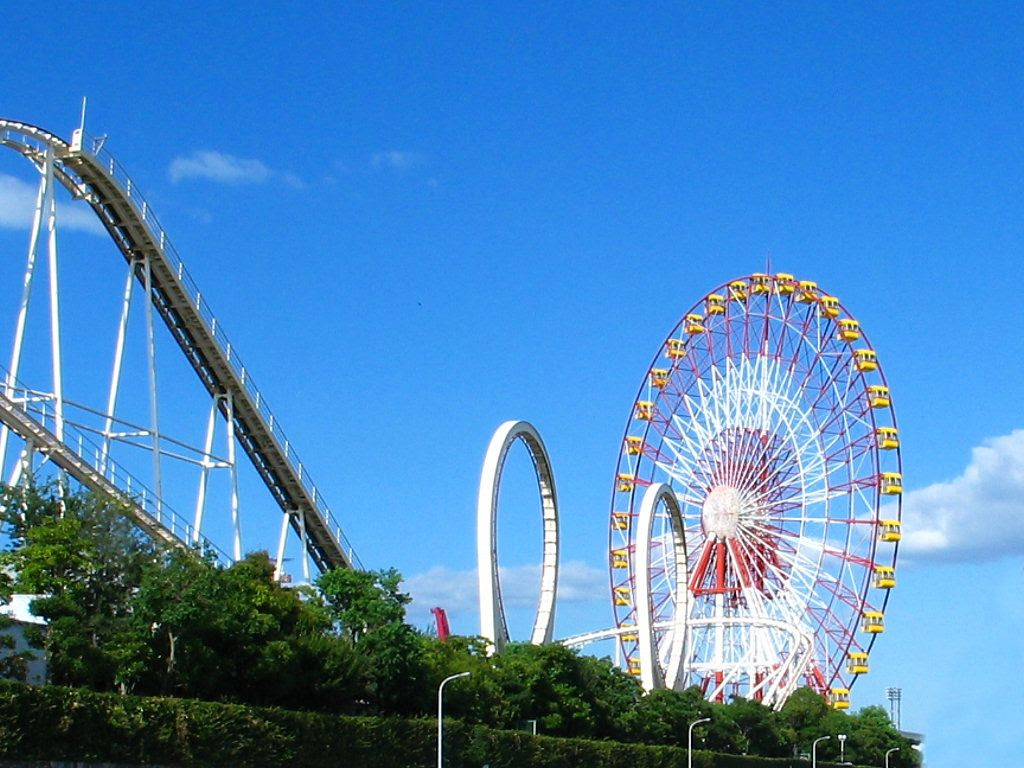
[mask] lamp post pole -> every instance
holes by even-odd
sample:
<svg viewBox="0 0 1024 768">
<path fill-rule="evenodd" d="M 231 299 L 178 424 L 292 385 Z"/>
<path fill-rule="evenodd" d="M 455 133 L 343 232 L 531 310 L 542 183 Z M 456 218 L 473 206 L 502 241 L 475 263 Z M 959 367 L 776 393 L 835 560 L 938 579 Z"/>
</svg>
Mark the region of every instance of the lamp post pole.
<svg viewBox="0 0 1024 768">
<path fill-rule="evenodd" d="M 885 768 L 889 768 L 889 757 L 891 753 L 896 752 L 900 750 L 900 748 L 892 748 L 886 751 L 884 756 L 884 760 Z"/>
<path fill-rule="evenodd" d="M 839 741 L 840 745 L 840 763 L 843 764 L 845 763 L 845 742 L 847 738 L 847 734 L 838 734 L 837 737 Z"/>
<path fill-rule="evenodd" d="M 812 743 L 812 768 L 816 768 L 816 754 L 817 744 L 820 742 L 831 738 L 832 737 L 827 735 L 815 739 Z"/>
<path fill-rule="evenodd" d="M 689 725 L 688 734 L 687 766 L 687 767 L 692 768 L 692 739 L 694 727 L 702 723 L 710 722 L 711 718 L 709 717 L 696 720 Z"/>
<path fill-rule="evenodd" d="M 443 768 L 443 690 L 445 685 L 449 682 L 459 678 L 468 677 L 471 673 L 467 671 L 447 677 L 440 684 L 438 688 L 437 735 L 437 768 Z"/>
<path fill-rule="evenodd" d="M 902 689 L 898 687 L 888 687 L 886 692 L 890 705 L 890 718 L 897 730 L 901 730 L 901 711 L 901 697 Z"/>
</svg>

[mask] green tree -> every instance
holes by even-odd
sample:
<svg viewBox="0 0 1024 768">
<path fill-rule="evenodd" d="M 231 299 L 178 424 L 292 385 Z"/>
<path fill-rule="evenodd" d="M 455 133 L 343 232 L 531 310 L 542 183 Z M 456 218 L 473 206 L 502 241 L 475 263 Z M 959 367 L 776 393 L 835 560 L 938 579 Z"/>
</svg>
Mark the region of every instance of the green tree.
<svg viewBox="0 0 1024 768">
<path fill-rule="evenodd" d="M 739 736 L 736 746 L 740 754 L 750 754 L 771 757 L 782 757 L 791 754 L 796 735 L 794 729 L 788 724 L 783 716 L 757 701 L 734 696 L 727 706 L 719 708 L 718 715 L 734 725 Z"/>
<path fill-rule="evenodd" d="M 467 719 L 501 728 L 520 728 L 527 720 L 537 720 L 539 731 L 551 735 L 599 738 L 616 738 L 626 733 L 625 716 L 641 695 L 638 683 L 605 660 L 582 657 L 575 651 L 558 644 L 538 645 L 513 643 L 491 658 L 491 664 L 470 684 L 478 691 Z"/>
<path fill-rule="evenodd" d="M 817 752 L 819 759 L 838 761 L 840 753 L 840 746 L 836 735 L 841 734 L 849 735 L 853 716 L 844 711 L 835 710 L 830 708 L 821 722 L 821 730 L 803 745 L 803 750 L 810 752 L 812 746 L 813 738 L 825 735 L 832 736 L 829 740 L 819 744 Z"/>
<path fill-rule="evenodd" d="M 689 725 L 697 720 L 711 716 L 712 707 L 704 698 L 699 687 L 694 686 L 682 691 L 663 689 L 654 690 L 642 697 L 627 715 L 630 740 L 639 741 L 650 744 L 686 747 Z"/>
<path fill-rule="evenodd" d="M 126 650 L 120 670 L 138 686 L 139 692 L 217 699 L 329 711 L 348 711 L 365 696 L 366 666 L 347 642 L 333 634 L 329 610 L 312 590 L 284 587 L 273 579 L 273 565 L 265 552 L 252 553 L 228 568 L 221 568 L 189 551 L 178 549 L 170 552 L 146 572 L 133 602 L 132 642 L 121 642 Z"/>
<path fill-rule="evenodd" d="M 51 682 L 87 686 L 102 690 L 115 687 L 118 663 L 111 644 L 129 623 L 132 594 L 140 582 L 143 570 L 155 559 L 157 547 L 131 523 L 123 506 L 114 500 L 84 491 L 73 493 L 54 484 L 3 489 L 0 509 L 11 536 L 9 549 L 0 555 L 0 565 L 15 574 L 13 588 L 20 592 L 39 595 L 31 604 L 32 612 L 47 621 L 46 631 L 32 631 L 31 638 L 46 651 Z"/>
<path fill-rule="evenodd" d="M 436 636 L 423 634 L 420 639 L 424 646 L 425 660 L 429 681 L 435 689 L 442 680 L 450 675 L 468 671 L 475 674 L 490 667 L 490 658 L 488 653 L 489 643 L 485 638 L 478 636 L 468 636 L 452 635 L 442 642 Z"/>
<path fill-rule="evenodd" d="M 847 760 L 863 765 L 883 765 L 886 751 L 891 748 L 899 748 L 899 752 L 892 755 L 889 764 L 894 768 L 910 768 L 918 764 L 919 758 L 917 751 L 912 748 L 911 742 L 901 735 L 892 723 L 884 708 L 879 706 L 869 706 L 861 709 L 851 720 L 846 752 Z"/>
<path fill-rule="evenodd" d="M 348 569 L 336 569 L 321 574 L 316 583 L 328 615 L 337 633 L 354 647 L 363 660 L 367 674 L 368 705 L 375 711 L 399 714 L 418 714 L 429 712 L 432 695 L 427 684 L 430 677 L 429 658 L 421 635 L 405 622 L 405 607 L 411 598 L 400 591 L 401 577 L 397 570 L 359 571 Z"/>
<path fill-rule="evenodd" d="M 809 743 L 812 739 L 823 733 L 821 725 L 830 711 L 828 705 L 821 694 L 808 687 L 802 687 L 791 694 L 781 709 L 782 716 L 794 731 L 799 744 Z"/>
<path fill-rule="evenodd" d="M 341 568 L 325 572 L 317 578 L 316 584 L 340 633 L 354 643 L 358 643 L 365 634 L 388 625 L 403 624 L 405 617 L 405 607 L 410 601 L 410 596 L 399 591 L 402 576 L 394 569 L 375 571 L 362 571 Z"/>
<path fill-rule="evenodd" d="M 307 709 L 322 712 L 357 714 L 364 711 L 368 695 L 367 689 L 369 674 L 367 662 L 346 640 L 332 634 L 302 634 L 296 640 L 287 663 L 278 667 L 277 674 L 284 683 L 279 690 L 278 705 L 292 709 Z"/>
<path fill-rule="evenodd" d="M 215 697 L 235 664 L 234 657 L 224 658 L 217 652 L 224 643 L 218 638 L 235 630 L 228 613 L 231 609 L 222 575 L 214 565 L 190 551 L 175 549 L 168 552 L 144 572 L 140 586 L 132 601 L 131 631 L 122 633 L 116 644 L 119 663 L 119 682 L 124 689 L 150 694 L 209 697 Z"/>
<path fill-rule="evenodd" d="M 411 627 L 403 623 L 390 623 L 368 631 L 356 648 L 368 668 L 368 691 L 370 704 L 376 711 L 404 715 L 424 714 L 430 711 L 433 695 L 427 684 L 429 670 L 425 650 L 419 634 Z"/>
<path fill-rule="evenodd" d="M 637 680 L 612 663 L 607 657 L 599 658 L 577 654 L 580 663 L 579 682 L 585 695 L 592 699 L 595 729 L 593 735 L 598 738 L 625 740 L 628 734 L 626 717 L 642 697 L 642 688 Z"/>
<path fill-rule="evenodd" d="M 273 579 L 273 567 L 266 553 L 255 553 L 225 569 L 187 549 L 158 547 L 136 528 L 121 504 L 88 491 L 71 492 L 56 485 L 36 486 L 3 489 L 0 511 L 10 533 L 10 546 L 0 556 L 1 573 L 15 575 L 0 585 L 0 600 L 13 589 L 34 594 L 33 612 L 47 621 L 46 631 L 36 631 L 35 640 L 46 650 L 52 682 L 101 690 L 232 700 L 335 711 L 354 711 L 366 701 L 371 666 L 334 630 L 338 616 L 313 589 L 285 589 Z M 402 614 L 405 597 L 397 594 L 398 575 L 387 571 L 379 578 L 384 599 L 374 606 L 354 600 L 345 619 L 352 622 L 361 610 L 372 626 Z M 381 650 L 375 656 L 378 678 L 406 673 Z M 394 702 L 404 702 L 401 693 L 393 694 Z"/>
<path fill-rule="evenodd" d="M 452 675 L 469 671 L 472 677 L 445 688 L 445 706 L 446 714 L 472 721 L 473 713 L 485 712 L 500 696 L 500 690 L 490 674 L 491 658 L 488 654 L 489 642 L 483 637 L 451 635 L 443 642 L 433 635 L 422 634 L 420 639 L 423 646 L 426 675 L 425 689 L 430 692 L 431 698 L 427 712 L 432 712 L 434 704 L 433 698 L 442 680 Z"/>
</svg>

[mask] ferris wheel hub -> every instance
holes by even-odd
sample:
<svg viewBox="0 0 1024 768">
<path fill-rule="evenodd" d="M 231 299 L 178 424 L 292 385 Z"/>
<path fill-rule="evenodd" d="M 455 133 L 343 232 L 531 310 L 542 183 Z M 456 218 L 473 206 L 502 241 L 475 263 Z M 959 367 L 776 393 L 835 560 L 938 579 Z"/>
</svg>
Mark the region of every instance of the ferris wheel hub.
<svg viewBox="0 0 1024 768">
<path fill-rule="evenodd" d="M 744 511 L 744 501 L 743 494 L 736 488 L 726 485 L 719 485 L 711 490 L 702 505 L 702 525 L 705 533 L 709 538 L 726 539 L 735 537 Z"/>
</svg>

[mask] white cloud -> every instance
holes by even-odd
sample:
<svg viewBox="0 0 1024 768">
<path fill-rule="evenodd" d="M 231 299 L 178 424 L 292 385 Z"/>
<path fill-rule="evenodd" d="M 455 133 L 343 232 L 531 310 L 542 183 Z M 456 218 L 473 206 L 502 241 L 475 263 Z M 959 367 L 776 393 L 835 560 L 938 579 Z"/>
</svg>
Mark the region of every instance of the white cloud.
<svg viewBox="0 0 1024 768">
<path fill-rule="evenodd" d="M 29 230 L 32 225 L 39 186 L 30 183 L 18 177 L 0 174 L 0 227 L 8 229 Z M 105 230 L 93 211 L 83 203 L 70 202 L 64 203 L 58 198 L 57 212 L 58 230 L 65 229 L 100 235 L 104 234 Z"/>
<path fill-rule="evenodd" d="M 475 571 L 456 571 L 443 566 L 435 566 L 426 572 L 406 578 L 403 583 L 403 589 L 411 595 L 414 605 L 428 609 L 434 606 L 442 606 L 448 611 L 465 611 L 475 609 L 478 604 L 477 575 Z"/>
<path fill-rule="evenodd" d="M 376 153 L 371 157 L 371 162 L 374 167 L 378 167 L 389 168 L 399 170 L 405 170 L 421 164 L 423 159 L 418 153 L 408 151 L 394 150 L 388 150 Z"/>
<path fill-rule="evenodd" d="M 603 604 L 608 604 L 610 598 L 608 568 L 599 568 L 580 561 L 570 561 L 560 565 L 558 588 L 558 601 L 569 603 L 579 603 L 595 601 L 599 601 Z M 536 582 L 539 589 L 539 569 Z"/>
<path fill-rule="evenodd" d="M 232 185 L 265 183 L 275 174 L 261 160 L 241 158 L 214 150 L 197 150 L 188 156 L 175 158 L 170 164 L 169 173 L 171 181 L 175 183 L 191 179 L 202 179 Z"/>
<path fill-rule="evenodd" d="M 426 619 L 429 609 L 435 606 L 442 606 L 450 616 L 459 615 L 463 616 L 461 633 L 466 634 L 467 615 L 472 615 L 474 625 L 478 628 L 478 578 L 476 570 L 458 571 L 442 566 L 435 566 L 426 572 L 409 577 L 403 582 L 403 589 L 411 595 L 410 616 L 415 623 Z M 606 571 L 579 561 L 560 563 L 557 596 L 557 604 L 593 602 L 604 605 L 608 600 L 608 577 Z M 536 610 L 540 587 L 540 564 L 500 568 L 502 598 L 507 612 L 527 609 L 532 612 Z"/>
<path fill-rule="evenodd" d="M 296 174 L 289 172 L 284 172 L 280 174 L 281 181 L 287 186 L 293 189 L 298 190 L 305 189 L 305 182 Z"/>
<path fill-rule="evenodd" d="M 258 159 L 242 158 L 226 153 L 214 150 L 198 150 L 189 155 L 178 157 L 171 161 L 168 171 L 169 177 L 173 183 L 196 179 L 231 185 L 256 185 L 271 182 L 277 182 L 284 186 L 298 190 L 305 189 L 306 185 L 302 178 L 293 172 L 275 170 Z"/>
<path fill-rule="evenodd" d="M 0 227 L 11 229 L 26 229 L 31 226 L 37 191 L 35 187 L 16 177 L 0 175 Z"/>
<path fill-rule="evenodd" d="M 988 439 L 982 445 L 972 449 L 970 462 L 959 477 L 906 493 L 903 502 L 903 536 L 901 551 L 917 560 L 978 561 L 1024 554 L 1024 430 L 1014 430 L 1011 434 Z"/>
</svg>

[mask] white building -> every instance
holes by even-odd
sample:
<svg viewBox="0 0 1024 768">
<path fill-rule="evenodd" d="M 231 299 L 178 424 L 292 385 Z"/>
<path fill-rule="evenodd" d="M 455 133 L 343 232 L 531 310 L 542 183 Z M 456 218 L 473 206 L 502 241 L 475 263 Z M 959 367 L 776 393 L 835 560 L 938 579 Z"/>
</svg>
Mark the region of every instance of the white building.
<svg viewBox="0 0 1024 768">
<path fill-rule="evenodd" d="M 47 668 L 44 653 L 40 650 L 31 648 L 26 637 L 26 629 L 32 626 L 45 626 L 44 620 L 32 614 L 29 607 L 36 595 L 13 595 L 10 603 L 0 606 L 0 614 L 9 618 L 14 622 L 10 627 L 0 628 L 0 635 L 15 637 L 14 653 L 25 651 L 32 651 L 32 656 L 27 665 L 25 682 L 32 684 L 45 684 L 47 676 Z M 0 648 L 0 655 L 7 655 L 13 651 L 5 648 Z"/>
</svg>

